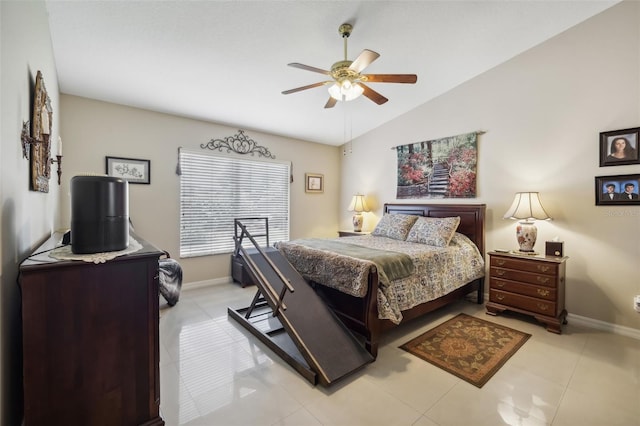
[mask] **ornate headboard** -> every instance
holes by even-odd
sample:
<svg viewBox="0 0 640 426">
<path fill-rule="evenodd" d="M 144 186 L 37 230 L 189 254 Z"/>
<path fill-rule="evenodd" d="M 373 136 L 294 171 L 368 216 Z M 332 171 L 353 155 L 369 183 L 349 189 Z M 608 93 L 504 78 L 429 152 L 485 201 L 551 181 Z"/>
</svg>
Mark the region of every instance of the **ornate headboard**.
<svg viewBox="0 0 640 426">
<path fill-rule="evenodd" d="M 486 204 L 401 204 L 385 203 L 383 212 L 391 214 L 406 214 L 430 217 L 447 217 L 460 216 L 460 223 L 457 232 L 465 235 L 475 243 L 483 257 L 485 252 L 484 245 L 484 225 Z"/>
</svg>

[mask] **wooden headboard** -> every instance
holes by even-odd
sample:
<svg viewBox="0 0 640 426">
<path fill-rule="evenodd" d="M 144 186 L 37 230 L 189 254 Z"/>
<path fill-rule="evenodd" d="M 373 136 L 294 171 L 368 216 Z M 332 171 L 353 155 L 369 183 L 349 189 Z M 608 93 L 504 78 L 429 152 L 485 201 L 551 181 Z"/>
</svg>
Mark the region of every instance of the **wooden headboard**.
<svg viewBox="0 0 640 426">
<path fill-rule="evenodd" d="M 460 223 L 457 232 L 465 235 L 475 243 L 484 258 L 484 227 L 486 204 L 401 204 L 385 203 L 383 212 L 391 214 L 406 214 L 430 217 L 447 217 L 460 216 Z"/>
</svg>

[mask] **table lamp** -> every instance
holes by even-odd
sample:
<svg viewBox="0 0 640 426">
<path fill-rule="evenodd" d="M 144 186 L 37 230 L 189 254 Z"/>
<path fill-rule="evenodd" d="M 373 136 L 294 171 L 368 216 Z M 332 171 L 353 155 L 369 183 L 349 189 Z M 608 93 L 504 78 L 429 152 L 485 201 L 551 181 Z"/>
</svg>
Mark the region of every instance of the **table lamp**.
<svg viewBox="0 0 640 426">
<path fill-rule="evenodd" d="M 534 253 L 533 248 L 537 238 L 537 229 L 534 223 L 535 220 L 549 220 L 553 218 L 546 212 L 541 203 L 538 192 L 517 192 L 511 206 L 502 218 L 509 219 L 521 220 L 518 224 L 516 230 L 517 239 L 521 252 Z"/>
<path fill-rule="evenodd" d="M 355 232 L 362 232 L 363 219 L 362 212 L 368 212 L 369 210 L 364 198 L 364 195 L 358 194 L 354 195 L 348 208 L 349 211 L 355 212 L 352 219 Z"/>
</svg>

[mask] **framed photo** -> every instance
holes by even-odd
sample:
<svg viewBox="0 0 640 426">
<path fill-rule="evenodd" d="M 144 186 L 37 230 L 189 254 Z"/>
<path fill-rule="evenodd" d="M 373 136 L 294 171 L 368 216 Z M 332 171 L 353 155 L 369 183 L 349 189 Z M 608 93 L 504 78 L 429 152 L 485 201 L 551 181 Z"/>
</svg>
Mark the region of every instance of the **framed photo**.
<svg viewBox="0 0 640 426">
<path fill-rule="evenodd" d="M 306 173 L 305 176 L 305 192 L 310 193 L 324 193 L 324 177 L 322 174 Z"/>
<path fill-rule="evenodd" d="M 133 184 L 150 184 L 150 160 L 114 157 L 106 157 L 106 171 L 107 175 L 122 178 Z"/>
<path fill-rule="evenodd" d="M 630 174 L 628 175 L 604 176 L 595 177 L 595 187 L 596 205 L 640 205 L 640 174 Z"/>
<path fill-rule="evenodd" d="M 600 166 L 612 166 L 634 164 L 640 164 L 640 160 L 638 152 L 638 145 L 640 141 L 640 128 L 625 129 L 605 132 L 600 132 Z"/>
</svg>

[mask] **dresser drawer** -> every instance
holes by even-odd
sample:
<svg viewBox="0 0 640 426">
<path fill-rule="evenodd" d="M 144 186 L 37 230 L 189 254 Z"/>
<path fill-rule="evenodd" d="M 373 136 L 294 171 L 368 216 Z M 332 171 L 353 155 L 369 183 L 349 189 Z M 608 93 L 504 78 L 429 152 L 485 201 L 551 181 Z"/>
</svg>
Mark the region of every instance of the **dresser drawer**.
<svg viewBox="0 0 640 426">
<path fill-rule="evenodd" d="M 550 275 L 557 275 L 558 264 L 554 263 L 538 261 L 533 262 L 527 259 L 516 259 L 504 257 L 500 257 L 492 256 L 490 262 L 490 266 L 531 272 Z"/>
<path fill-rule="evenodd" d="M 490 289 L 490 302 L 492 302 L 512 307 L 553 317 L 559 315 L 556 311 L 556 303 L 527 296 L 512 293 L 493 289 Z"/>
<path fill-rule="evenodd" d="M 552 301 L 554 303 L 557 299 L 557 289 L 538 285 L 529 284 L 493 278 L 490 279 L 490 285 L 491 289 L 501 290 L 505 291 Z"/>
<path fill-rule="evenodd" d="M 519 281 L 556 288 L 556 276 L 530 272 L 524 272 L 519 270 L 505 269 L 504 268 L 491 266 L 490 271 L 490 275 L 491 279 L 498 278 L 509 280 Z"/>
</svg>

